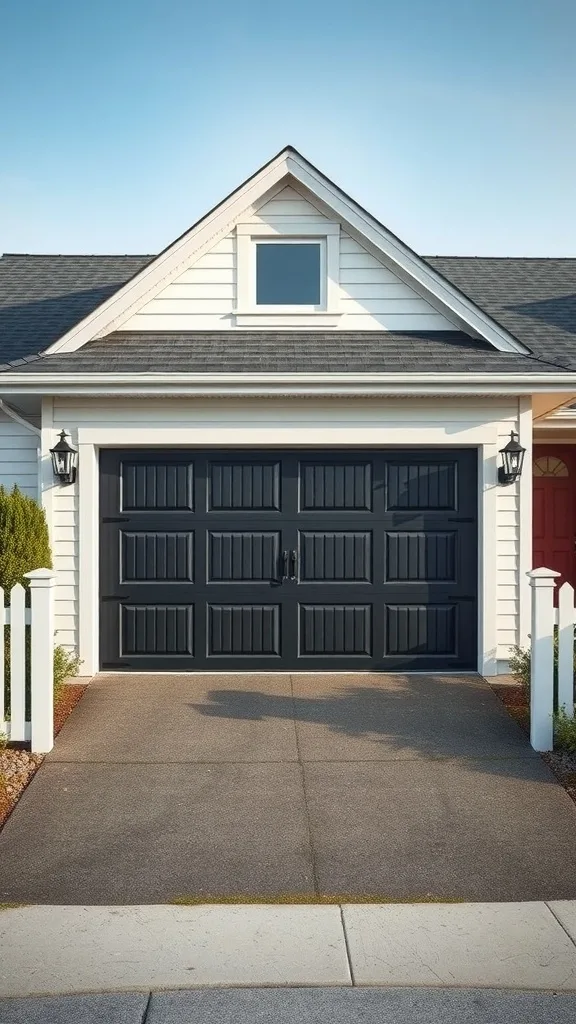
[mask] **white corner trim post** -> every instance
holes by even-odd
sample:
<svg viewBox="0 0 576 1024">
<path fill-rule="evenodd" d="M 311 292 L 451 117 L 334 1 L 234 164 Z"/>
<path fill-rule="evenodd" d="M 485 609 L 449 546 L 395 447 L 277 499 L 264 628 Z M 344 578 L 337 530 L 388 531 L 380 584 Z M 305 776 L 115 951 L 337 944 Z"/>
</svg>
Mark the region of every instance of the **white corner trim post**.
<svg viewBox="0 0 576 1024">
<path fill-rule="evenodd" d="M 561 574 L 553 570 L 541 567 L 527 573 L 532 591 L 531 628 L 530 726 L 530 741 L 533 748 L 538 751 L 549 751 L 553 749 L 554 658 L 554 647 L 553 642 L 555 618 L 553 603 L 553 593 L 556 586 L 555 579 Z"/>
<path fill-rule="evenodd" d="M 533 472 L 532 465 L 533 433 L 532 400 L 531 396 L 519 397 L 518 420 L 518 428 L 519 442 L 525 449 L 523 469 L 518 485 L 519 519 L 518 626 L 518 643 L 521 648 L 529 645 L 529 639 L 531 615 L 531 592 L 526 575 L 533 567 Z"/>
<path fill-rule="evenodd" d="M 79 432 L 78 445 L 78 477 L 77 481 L 79 509 L 78 536 L 79 582 L 79 607 L 78 652 L 81 662 L 81 672 L 86 675 L 93 675 L 98 671 L 99 665 L 98 625 L 99 621 L 99 576 L 98 571 L 99 519 L 98 452 L 94 444 L 82 442 Z"/>
<path fill-rule="evenodd" d="M 53 720 L 54 712 L 53 687 L 54 611 L 54 596 L 53 589 L 56 584 L 56 575 L 52 570 L 41 568 L 25 574 L 30 583 L 31 609 L 31 751 L 45 754 L 52 749 L 54 740 Z"/>
</svg>

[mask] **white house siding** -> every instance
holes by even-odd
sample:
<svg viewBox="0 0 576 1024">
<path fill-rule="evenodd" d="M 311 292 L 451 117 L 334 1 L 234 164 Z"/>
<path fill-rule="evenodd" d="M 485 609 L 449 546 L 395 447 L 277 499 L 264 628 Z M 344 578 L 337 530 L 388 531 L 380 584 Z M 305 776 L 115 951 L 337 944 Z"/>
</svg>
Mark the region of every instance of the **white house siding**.
<svg viewBox="0 0 576 1024">
<path fill-rule="evenodd" d="M 40 446 L 40 438 L 35 432 L 24 425 L 15 421 L 0 411 L 0 484 L 10 490 L 16 484 L 22 492 L 36 499 L 38 495 L 38 450 Z"/>
<path fill-rule="evenodd" d="M 236 263 L 236 235 L 233 229 L 227 236 L 216 243 L 211 250 L 187 268 L 172 282 L 120 326 L 123 331 L 183 331 L 225 329 L 236 326 L 233 311 L 237 307 Z M 338 328 L 342 330 L 456 330 L 455 326 L 343 229 L 340 235 L 340 308 L 343 315 L 339 317 Z M 286 187 L 278 195 L 261 206 L 252 219 L 290 233 L 292 225 L 302 224 L 322 227 L 327 218 L 292 188 Z"/>
<path fill-rule="evenodd" d="M 496 563 L 498 579 L 497 604 L 498 642 L 498 659 L 507 662 L 509 648 L 519 642 L 519 586 L 528 589 L 529 585 L 519 561 L 520 549 L 520 484 L 496 487 L 497 505 L 496 555 Z M 498 449 L 502 448 L 510 439 L 510 430 L 518 429 L 513 420 L 501 420 L 498 426 Z"/>
<path fill-rule="evenodd" d="M 97 504 L 96 465 L 92 455 L 99 446 L 216 446 L 312 445 L 316 446 L 461 445 L 482 446 L 483 460 L 480 465 L 480 563 L 481 647 L 484 669 L 489 675 L 504 669 L 510 646 L 518 641 L 518 585 L 527 586 L 519 560 L 519 513 L 517 488 L 497 486 L 498 450 L 518 423 L 518 402 L 514 399 L 347 399 L 219 399 L 118 399 L 80 400 L 62 397 L 54 400 L 52 427 L 43 430 L 44 461 L 58 430 L 65 428 L 80 445 L 81 459 L 78 483 L 70 486 L 55 486 L 49 472 L 45 478 L 45 502 L 51 527 L 58 584 L 56 599 L 56 626 L 60 642 L 79 649 L 87 672 L 96 671 L 97 562 L 95 553 Z M 83 627 L 79 636 L 78 619 L 79 595 L 80 517 L 83 524 Z"/>
</svg>

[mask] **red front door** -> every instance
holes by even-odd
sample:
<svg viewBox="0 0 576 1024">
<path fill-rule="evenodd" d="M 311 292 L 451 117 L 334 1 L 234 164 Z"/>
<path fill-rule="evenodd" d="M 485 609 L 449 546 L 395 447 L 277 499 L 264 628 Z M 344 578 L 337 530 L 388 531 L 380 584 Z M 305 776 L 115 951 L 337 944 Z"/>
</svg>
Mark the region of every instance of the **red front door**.
<svg viewBox="0 0 576 1024">
<path fill-rule="evenodd" d="M 533 483 L 534 487 L 533 531 L 533 566 L 550 568 L 562 573 L 559 585 L 566 581 L 576 586 L 576 566 L 575 551 L 576 539 L 575 518 L 576 504 L 574 490 L 576 475 L 576 450 L 569 446 L 544 445 L 534 447 Z"/>
</svg>

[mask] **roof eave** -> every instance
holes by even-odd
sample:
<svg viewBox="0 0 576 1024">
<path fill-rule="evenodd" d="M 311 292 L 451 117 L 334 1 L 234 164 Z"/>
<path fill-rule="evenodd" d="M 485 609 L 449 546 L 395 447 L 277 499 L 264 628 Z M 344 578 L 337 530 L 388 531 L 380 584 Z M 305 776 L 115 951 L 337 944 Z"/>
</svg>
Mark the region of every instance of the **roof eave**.
<svg viewBox="0 0 576 1024">
<path fill-rule="evenodd" d="M 140 374 L 118 373 L 5 373 L 0 375 L 0 395 L 30 393 L 51 395 L 64 394 L 98 397 L 110 395 L 179 395 L 216 397 L 274 395 L 361 395 L 492 394 L 529 394 L 536 392 L 576 391 L 576 373 L 525 374 L 485 373 L 472 375 L 468 373 L 350 373 L 316 374 L 312 373 L 178 374 L 160 373 Z"/>
</svg>

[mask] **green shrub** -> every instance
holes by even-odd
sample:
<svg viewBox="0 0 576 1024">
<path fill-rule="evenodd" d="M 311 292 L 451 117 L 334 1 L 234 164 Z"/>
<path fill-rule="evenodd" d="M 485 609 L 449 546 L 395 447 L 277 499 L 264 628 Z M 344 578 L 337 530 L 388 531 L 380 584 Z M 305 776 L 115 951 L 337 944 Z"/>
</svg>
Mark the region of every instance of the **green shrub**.
<svg viewBox="0 0 576 1024">
<path fill-rule="evenodd" d="M 10 492 L 0 485 L 0 586 L 4 588 L 4 599 L 7 606 L 10 601 L 10 592 L 15 583 L 22 583 L 28 590 L 29 582 L 23 574 L 38 568 L 53 568 L 45 511 L 33 499 L 25 495 L 16 487 Z M 78 658 L 59 645 L 54 650 L 54 693 L 57 697 L 66 678 L 77 674 L 80 662 Z M 4 637 L 6 706 L 9 710 L 9 667 L 10 663 L 9 630 L 5 629 Z M 29 630 L 27 630 L 26 647 L 27 677 L 29 673 Z M 29 712 L 29 677 L 27 683 L 27 715 Z M 26 600 L 28 605 L 30 599 L 27 593 Z"/>
<path fill-rule="evenodd" d="M 554 716 L 554 747 L 573 755 L 576 755 L 576 718 L 570 718 L 563 708 L 558 710 Z"/>
<path fill-rule="evenodd" d="M 24 579 L 24 574 L 38 568 L 52 568 L 52 559 L 45 513 L 35 500 L 25 495 L 15 486 L 10 493 L 0 485 L 0 584 L 5 590 L 5 601 L 7 605 L 10 590 L 18 582 L 28 587 L 29 581 Z"/>
</svg>

